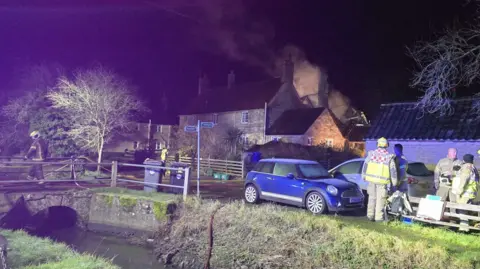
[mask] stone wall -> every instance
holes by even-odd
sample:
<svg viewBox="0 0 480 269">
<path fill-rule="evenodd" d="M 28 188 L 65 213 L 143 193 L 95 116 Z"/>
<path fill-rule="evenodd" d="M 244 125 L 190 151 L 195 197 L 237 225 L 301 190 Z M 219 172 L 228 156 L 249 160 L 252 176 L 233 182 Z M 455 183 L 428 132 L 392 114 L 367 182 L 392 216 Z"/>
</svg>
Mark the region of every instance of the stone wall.
<svg viewBox="0 0 480 269">
<path fill-rule="evenodd" d="M 175 209 L 175 203 L 172 201 L 155 201 L 142 198 L 138 198 L 131 196 L 126 196 L 103 193 L 93 195 L 91 202 L 89 217 L 88 229 L 96 231 L 106 231 L 118 233 L 129 232 L 129 233 L 146 232 L 154 232 L 158 231 L 159 227 L 168 220 L 168 215 L 172 213 Z"/>
<path fill-rule="evenodd" d="M 25 198 L 26 204 L 32 215 L 54 206 L 63 206 L 71 208 L 77 212 L 77 226 L 86 229 L 96 231 L 105 231 L 117 233 L 150 233 L 158 231 L 159 227 L 168 220 L 168 215 L 172 213 L 176 207 L 175 201 L 158 201 L 151 199 L 120 194 L 112 193 L 96 193 L 86 190 L 84 191 L 74 191 L 43 193 L 42 192 L 22 193 L 4 193 L 0 197 L 0 213 L 5 213 L 9 211 L 14 203 L 22 196 Z"/>
<path fill-rule="evenodd" d="M 346 140 L 331 115 L 328 111 L 324 111 L 317 119 L 308 130 L 305 135 L 305 137 L 312 137 L 313 145 L 326 145 L 327 141 L 330 140 L 332 141 L 333 145 L 332 145 L 335 150 L 342 151 L 345 149 L 345 144 Z"/>
<path fill-rule="evenodd" d="M 402 144 L 404 149 L 404 154 L 409 161 L 414 162 L 414 161 L 423 162 L 426 164 L 436 164 L 441 158 L 445 158 L 447 154 L 448 148 L 453 147 L 458 150 L 458 156 L 461 160 L 462 156 L 467 153 L 475 155 L 475 163 L 477 167 L 480 167 L 480 160 L 476 152 L 480 147 L 480 142 L 445 141 L 403 141 L 389 140 L 389 151 L 393 153 L 393 148 L 396 143 Z M 366 143 L 366 151 L 371 150 L 376 148 L 376 140 L 368 140 Z"/>
</svg>

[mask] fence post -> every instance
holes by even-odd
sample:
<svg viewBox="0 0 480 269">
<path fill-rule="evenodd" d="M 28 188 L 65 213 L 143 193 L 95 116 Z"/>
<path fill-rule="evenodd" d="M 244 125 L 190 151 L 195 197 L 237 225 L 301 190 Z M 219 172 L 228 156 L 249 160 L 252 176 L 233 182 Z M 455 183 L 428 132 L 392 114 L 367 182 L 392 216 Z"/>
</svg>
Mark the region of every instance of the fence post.
<svg viewBox="0 0 480 269">
<path fill-rule="evenodd" d="M 245 176 L 245 162 L 243 158 L 242 158 L 241 162 L 242 176 L 242 180 Z"/>
<path fill-rule="evenodd" d="M 73 156 L 72 155 L 70 159 L 71 165 L 70 164 L 71 174 L 71 178 L 72 180 L 75 179 L 75 166 L 74 162 L 75 160 Z"/>
<path fill-rule="evenodd" d="M 111 186 L 109 187 L 117 187 L 117 174 L 118 162 L 116 161 L 112 161 L 111 178 Z"/>
<path fill-rule="evenodd" d="M 190 168 L 188 167 L 184 169 L 184 180 L 183 193 L 183 197 L 184 201 L 186 200 L 188 193 L 189 188 L 189 184 Z"/>
</svg>

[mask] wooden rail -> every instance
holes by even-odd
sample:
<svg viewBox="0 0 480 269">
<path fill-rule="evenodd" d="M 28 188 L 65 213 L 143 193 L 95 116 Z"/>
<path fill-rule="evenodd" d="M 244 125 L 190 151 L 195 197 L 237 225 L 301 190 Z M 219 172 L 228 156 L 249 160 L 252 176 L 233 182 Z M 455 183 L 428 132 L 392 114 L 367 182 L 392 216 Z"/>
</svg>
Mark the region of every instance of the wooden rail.
<svg viewBox="0 0 480 269">
<path fill-rule="evenodd" d="M 200 158 L 200 173 L 206 176 L 207 170 L 211 169 L 215 172 L 225 173 L 230 175 L 239 177 L 243 177 L 245 173 L 245 164 L 241 161 L 236 161 L 215 159 L 205 158 Z M 179 161 L 183 163 L 192 164 L 192 169 L 196 171 L 197 162 L 195 157 L 192 161 L 192 157 L 179 157 Z M 174 159 L 172 156 L 167 159 L 169 161 L 173 161 Z"/>
<path fill-rule="evenodd" d="M 416 217 L 415 214 L 418 209 L 418 205 L 420 202 L 421 198 L 415 197 L 409 197 L 409 201 L 411 205 L 414 212 L 414 216 L 405 216 L 414 220 L 439 225 L 460 228 L 467 228 L 471 230 L 480 230 L 480 227 L 475 227 L 471 225 L 470 226 L 471 222 L 480 222 L 480 205 L 465 204 L 461 204 L 449 202 L 446 202 L 445 208 L 442 220 L 440 221 L 433 220 Z M 461 225 L 456 223 L 452 223 L 449 219 L 457 221 L 464 219 L 469 221 L 469 226 Z M 451 209 L 458 210 L 463 210 L 468 211 L 467 214 L 462 214 L 457 211 L 455 213 L 450 211 Z"/>
</svg>

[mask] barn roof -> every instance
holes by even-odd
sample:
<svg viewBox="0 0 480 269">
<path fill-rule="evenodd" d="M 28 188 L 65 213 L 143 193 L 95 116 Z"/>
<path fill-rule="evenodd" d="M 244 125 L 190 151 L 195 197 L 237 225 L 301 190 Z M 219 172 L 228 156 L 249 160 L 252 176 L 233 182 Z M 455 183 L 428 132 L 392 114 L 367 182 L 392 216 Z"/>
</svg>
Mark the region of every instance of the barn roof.
<svg viewBox="0 0 480 269">
<path fill-rule="evenodd" d="M 469 141 L 476 140 L 480 140 L 480 125 L 477 118 L 478 114 L 473 108 L 474 102 L 480 101 L 480 99 L 470 99 L 459 99 L 452 102 L 453 111 L 450 115 L 441 117 L 440 115 L 423 113 L 416 107 L 416 103 L 403 103 L 383 104 L 377 117 L 373 122 L 371 127 L 365 138 L 368 140 L 383 137 L 394 140 L 465 140 Z"/>
</svg>

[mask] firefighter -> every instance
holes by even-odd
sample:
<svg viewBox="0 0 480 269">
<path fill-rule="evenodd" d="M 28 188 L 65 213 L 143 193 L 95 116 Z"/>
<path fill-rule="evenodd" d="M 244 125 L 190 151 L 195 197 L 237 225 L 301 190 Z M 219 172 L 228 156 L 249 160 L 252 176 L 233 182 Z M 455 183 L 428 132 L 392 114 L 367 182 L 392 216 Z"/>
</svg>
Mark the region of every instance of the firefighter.
<svg viewBox="0 0 480 269">
<path fill-rule="evenodd" d="M 369 182 L 367 190 L 369 196 L 367 210 L 367 218 L 372 221 L 385 221 L 385 204 L 390 191 L 398 184 L 397 173 L 397 168 L 394 159 L 395 155 L 391 154 L 387 151 L 388 145 L 388 140 L 382 137 L 377 142 L 377 149 L 368 152 L 368 154 L 362 169 L 362 178 L 368 182 Z"/>
<path fill-rule="evenodd" d="M 402 192 L 408 194 L 408 187 L 407 176 L 408 162 L 404 155 L 403 154 L 403 146 L 400 144 L 394 144 L 395 162 L 398 170 L 397 174 L 398 178 L 398 182 L 399 184 L 397 189 Z"/>
<path fill-rule="evenodd" d="M 436 195 L 441 197 L 442 201 L 447 201 L 447 199 L 451 202 L 456 202 L 456 195 L 453 194 L 451 190 L 452 180 L 459 169 L 462 163 L 461 161 L 457 159 L 457 150 L 454 148 L 449 148 L 448 151 L 447 157 L 442 159 L 438 162 L 434 171 L 434 182 L 436 191 Z"/>
<path fill-rule="evenodd" d="M 459 194 L 457 198 L 457 203 L 462 204 L 472 204 L 477 195 L 477 191 L 479 179 L 479 174 L 473 163 L 474 159 L 474 156 L 470 154 L 466 154 L 463 158 L 464 163 L 463 163 L 459 172 L 455 179 L 455 188 L 452 192 Z M 468 225 L 468 219 L 461 219 L 460 222 L 461 225 Z M 468 212 L 464 210 L 458 210 L 460 214 L 468 214 Z"/>
<path fill-rule="evenodd" d="M 33 131 L 29 136 L 34 140 L 26 155 L 24 159 L 30 159 L 31 157 L 33 162 L 39 162 L 38 164 L 34 164 L 29 171 L 28 179 L 33 180 L 38 180 L 39 184 L 43 184 L 44 176 L 43 172 L 43 168 L 41 162 L 44 162 L 48 153 L 48 147 L 46 141 L 43 139 L 38 131 Z"/>
</svg>

